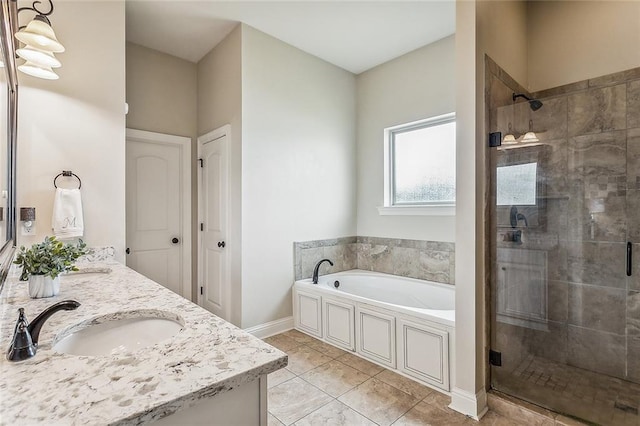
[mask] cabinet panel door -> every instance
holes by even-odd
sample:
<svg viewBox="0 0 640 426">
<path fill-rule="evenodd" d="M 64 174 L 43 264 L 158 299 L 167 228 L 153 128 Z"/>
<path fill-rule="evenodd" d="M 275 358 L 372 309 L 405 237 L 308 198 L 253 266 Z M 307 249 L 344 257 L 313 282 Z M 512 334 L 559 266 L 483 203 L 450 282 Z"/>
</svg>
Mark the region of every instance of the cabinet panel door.
<svg viewBox="0 0 640 426">
<path fill-rule="evenodd" d="M 398 370 L 445 390 L 449 391 L 448 333 L 449 332 L 402 319 L 398 319 L 399 344 L 398 357 Z"/>
<path fill-rule="evenodd" d="M 366 308 L 358 307 L 356 316 L 357 338 L 357 352 L 361 355 L 385 365 L 395 368 L 396 363 L 395 330 L 395 319 L 393 316 Z"/>
<path fill-rule="evenodd" d="M 323 304 L 324 314 L 323 312 L 325 326 L 324 331 L 325 340 L 328 342 L 351 351 L 355 351 L 355 327 L 354 323 L 355 317 L 353 305 L 330 299 L 325 298 Z"/>
<path fill-rule="evenodd" d="M 321 297 L 313 294 L 297 291 L 295 298 L 296 303 L 295 324 L 298 329 L 312 335 L 322 338 L 322 323 L 321 319 L 322 315 L 321 302 Z"/>
</svg>

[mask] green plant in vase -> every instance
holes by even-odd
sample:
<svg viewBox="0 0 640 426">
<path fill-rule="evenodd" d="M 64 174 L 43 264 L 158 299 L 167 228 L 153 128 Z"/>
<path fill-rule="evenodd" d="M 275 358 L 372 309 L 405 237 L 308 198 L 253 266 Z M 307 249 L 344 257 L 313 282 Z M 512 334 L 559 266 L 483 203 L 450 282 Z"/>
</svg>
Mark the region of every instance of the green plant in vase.
<svg viewBox="0 0 640 426">
<path fill-rule="evenodd" d="M 29 280 L 29 295 L 33 298 L 50 297 L 58 294 L 60 286 L 59 275 L 64 272 L 78 270 L 73 263 L 80 257 L 87 253 L 85 243 L 81 240 L 76 244 L 64 243 L 53 237 L 46 237 L 42 243 L 34 244 L 27 250 L 23 245 L 19 250 L 14 263 L 22 267 L 21 281 Z"/>
</svg>

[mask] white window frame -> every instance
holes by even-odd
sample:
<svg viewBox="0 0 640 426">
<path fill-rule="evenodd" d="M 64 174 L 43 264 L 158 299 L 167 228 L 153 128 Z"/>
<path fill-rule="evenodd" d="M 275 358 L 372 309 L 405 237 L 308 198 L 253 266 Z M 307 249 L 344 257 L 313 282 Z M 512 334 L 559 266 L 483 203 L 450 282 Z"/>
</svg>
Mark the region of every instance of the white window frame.
<svg viewBox="0 0 640 426">
<path fill-rule="evenodd" d="M 431 202 L 397 205 L 393 205 L 393 193 L 394 189 L 393 174 L 394 161 L 393 156 L 393 143 L 395 134 L 421 128 L 435 126 L 455 122 L 455 113 L 449 113 L 425 119 L 384 129 L 384 205 L 377 208 L 380 215 L 419 215 L 442 216 L 451 216 L 455 215 L 455 203 Z"/>
</svg>

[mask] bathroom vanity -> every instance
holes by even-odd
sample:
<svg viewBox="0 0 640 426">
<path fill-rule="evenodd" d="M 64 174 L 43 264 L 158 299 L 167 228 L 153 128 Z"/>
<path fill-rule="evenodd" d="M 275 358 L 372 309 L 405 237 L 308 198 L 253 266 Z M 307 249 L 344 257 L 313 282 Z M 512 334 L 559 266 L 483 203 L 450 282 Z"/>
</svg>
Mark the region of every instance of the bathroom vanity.
<svg viewBox="0 0 640 426">
<path fill-rule="evenodd" d="M 93 264 L 90 273 L 62 276 L 60 295 L 43 299 L 30 299 L 27 293 L 27 283 L 18 281 L 19 271 L 11 270 L 0 298 L 0 347 L 3 353 L 0 359 L 0 424 L 105 424 L 130 425 L 151 422 L 158 424 L 190 424 L 267 425 L 266 388 L 266 375 L 287 365 L 287 355 L 119 263 L 109 262 L 100 265 L 102 269 Z M 111 321 L 129 320 L 134 322 L 141 317 L 170 321 L 177 330 L 153 345 L 137 345 L 136 332 L 125 327 L 123 333 L 131 338 L 126 341 L 128 348 L 111 348 L 93 344 L 87 349 L 62 345 L 62 340 L 71 334 L 89 331 L 91 337 L 104 340 L 100 332 L 92 333 L 90 327 L 100 327 Z M 56 312 L 43 326 L 36 355 L 25 361 L 11 363 L 4 355 L 10 345 L 19 308 L 23 307 L 28 320 L 32 320 L 47 307 L 58 301 L 75 299 L 82 304 L 77 310 Z M 94 350 L 94 355 L 70 354 L 75 351 Z M 153 342 L 151 327 L 148 336 Z"/>
</svg>

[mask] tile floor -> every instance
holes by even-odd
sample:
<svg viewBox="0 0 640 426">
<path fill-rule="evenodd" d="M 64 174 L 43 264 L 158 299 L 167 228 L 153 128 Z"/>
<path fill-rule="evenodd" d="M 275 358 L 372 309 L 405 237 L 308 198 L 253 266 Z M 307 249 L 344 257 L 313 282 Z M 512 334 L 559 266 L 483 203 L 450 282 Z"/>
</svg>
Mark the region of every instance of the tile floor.
<svg viewBox="0 0 640 426">
<path fill-rule="evenodd" d="M 438 426 L 475 425 L 512 426 L 524 424 L 490 412 L 477 422 L 448 408 L 449 397 L 386 369 L 292 329 L 290 331 L 263 340 L 289 354 L 289 366 L 268 376 L 268 394 L 269 426 L 294 425 L 370 425 L 393 426 L 427 425 Z"/>
<path fill-rule="evenodd" d="M 500 390 L 527 400 L 536 401 L 545 406 L 550 407 L 560 412 L 570 412 L 584 419 L 603 425 L 628 426 L 640 426 L 640 384 L 635 383 L 559 363 L 540 357 L 528 356 L 514 369 L 496 369 L 492 374 L 494 385 Z"/>
</svg>

